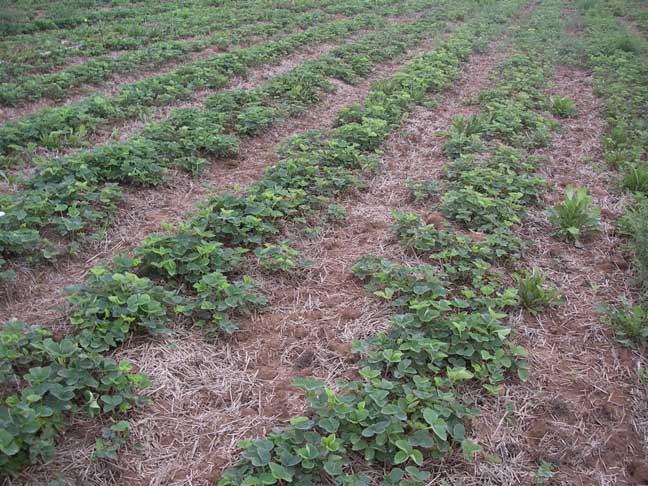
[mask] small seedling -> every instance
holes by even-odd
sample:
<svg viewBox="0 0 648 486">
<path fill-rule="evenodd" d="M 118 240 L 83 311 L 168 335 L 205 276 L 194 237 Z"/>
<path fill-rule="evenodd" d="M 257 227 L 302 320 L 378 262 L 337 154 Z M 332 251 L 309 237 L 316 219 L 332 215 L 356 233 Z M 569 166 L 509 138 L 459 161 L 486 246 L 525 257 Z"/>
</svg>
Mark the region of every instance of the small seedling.
<svg viewBox="0 0 648 486">
<path fill-rule="evenodd" d="M 554 465 L 546 461 L 542 460 L 537 470 L 537 471 L 531 473 L 531 475 L 534 479 L 534 485 L 541 485 L 546 483 L 550 479 L 554 476 Z"/>
</svg>

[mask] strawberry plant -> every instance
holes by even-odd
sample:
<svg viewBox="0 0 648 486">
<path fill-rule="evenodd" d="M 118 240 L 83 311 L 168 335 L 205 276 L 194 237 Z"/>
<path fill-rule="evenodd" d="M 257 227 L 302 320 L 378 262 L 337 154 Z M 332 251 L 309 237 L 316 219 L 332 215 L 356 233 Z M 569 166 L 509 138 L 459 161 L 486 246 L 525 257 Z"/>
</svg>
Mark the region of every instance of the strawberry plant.
<svg viewBox="0 0 648 486">
<path fill-rule="evenodd" d="M 291 247 L 287 241 L 276 244 L 267 243 L 262 247 L 257 248 L 255 252 L 260 266 L 266 270 L 274 272 L 284 272 L 290 274 L 295 272 L 305 267 L 309 263 L 299 257 L 299 252 Z"/>
<path fill-rule="evenodd" d="M 430 199 L 436 195 L 439 191 L 439 181 L 432 179 L 418 182 L 408 179 L 405 182 L 408 188 L 410 196 L 415 202 L 422 202 Z"/>
</svg>

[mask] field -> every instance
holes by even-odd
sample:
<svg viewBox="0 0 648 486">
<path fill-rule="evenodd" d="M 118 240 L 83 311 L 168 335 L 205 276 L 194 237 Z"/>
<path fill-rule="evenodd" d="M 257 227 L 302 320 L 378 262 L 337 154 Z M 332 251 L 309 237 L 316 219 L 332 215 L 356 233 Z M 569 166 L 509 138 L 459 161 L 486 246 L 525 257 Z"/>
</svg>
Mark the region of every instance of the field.
<svg viewBox="0 0 648 486">
<path fill-rule="evenodd" d="M 428 485 L 648 485 L 648 2 L 640 0 L 4 0 L 0 10 L 0 484 L 13 485 L 423 486 Z"/>
</svg>

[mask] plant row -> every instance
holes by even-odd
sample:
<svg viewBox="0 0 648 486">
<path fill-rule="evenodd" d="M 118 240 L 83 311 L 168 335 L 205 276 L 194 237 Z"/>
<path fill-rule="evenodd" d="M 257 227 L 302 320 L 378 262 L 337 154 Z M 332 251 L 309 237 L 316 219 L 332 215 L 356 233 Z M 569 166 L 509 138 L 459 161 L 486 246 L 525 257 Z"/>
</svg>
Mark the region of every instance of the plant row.
<svg viewBox="0 0 648 486">
<path fill-rule="evenodd" d="M 615 16 L 634 7 L 636 2 L 628 1 L 614 2 L 611 7 L 607 2 L 593 0 L 580 5 L 584 27 L 582 42 L 578 47 L 584 55 L 585 64 L 592 69 L 594 76 L 595 92 L 603 101 L 605 119 L 608 126 L 602 142 L 604 159 L 622 174 L 621 185 L 631 196 L 623 215 L 618 222 L 619 233 L 628 240 L 625 250 L 632 259 L 632 269 L 636 277 L 638 292 L 633 302 L 624 296 L 610 308 L 605 309 L 605 317 L 610 323 L 624 344 L 644 345 L 648 336 L 648 117 L 648 68 L 645 62 L 645 49 L 641 39 L 629 31 Z"/>
<path fill-rule="evenodd" d="M 394 8 L 390 5 L 383 8 L 367 5 L 365 10 L 372 10 L 374 14 L 360 14 L 351 18 L 338 20 L 294 33 L 266 43 L 215 55 L 202 60 L 186 64 L 171 72 L 126 85 L 114 96 L 95 95 L 78 102 L 59 107 L 39 110 L 19 119 L 8 122 L 0 127 L 0 167 L 18 162 L 14 156 L 29 152 L 38 145 L 50 148 L 58 148 L 85 143 L 97 127 L 116 121 L 144 115 L 150 107 L 170 104 L 175 101 L 188 98 L 197 89 L 222 87 L 233 76 L 243 74 L 251 67 L 278 61 L 283 57 L 306 46 L 383 23 L 382 15 Z M 409 3 L 413 11 L 429 8 L 430 0 L 413 0 Z M 349 0 L 350 5 L 359 0 Z"/>
<path fill-rule="evenodd" d="M 126 6 L 115 6 L 105 9 L 98 9 L 96 3 L 85 0 L 69 0 L 49 2 L 28 2 L 15 0 L 8 3 L 0 18 L 0 34 L 7 37 L 59 29 L 69 29 L 99 22 L 117 21 L 137 15 L 153 15 L 178 8 L 178 2 L 165 2 L 149 5 L 141 1 L 130 1 L 134 5 Z M 209 3 L 202 0 L 181 3 L 187 6 L 199 6 Z"/>
<path fill-rule="evenodd" d="M 320 9 L 314 9 L 303 5 L 285 6 L 278 8 L 263 8 L 263 3 L 257 0 L 226 7 L 216 7 L 209 5 L 190 8 L 177 5 L 177 9 L 155 16 L 148 15 L 144 12 L 111 24 L 100 24 L 70 31 L 53 32 L 0 42 L 0 52 L 3 56 L 2 75 L 0 79 L 4 81 L 22 81 L 21 77 L 28 74 L 41 73 L 65 65 L 74 57 L 92 57 L 103 54 L 110 54 L 137 49 L 162 41 L 169 41 L 209 34 L 215 25 L 222 29 L 243 26 L 254 22 L 275 21 L 282 16 L 289 17 L 310 11 L 322 13 Z"/>
<path fill-rule="evenodd" d="M 162 65 L 167 62 L 184 58 L 186 54 L 206 49 L 214 46 L 224 49 L 236 44 L 245 43 L 250 37 L 255 36 L 262 40 L 282 32 L 291 31 L 297 27 L 301 28 L 328 20 L 332 17 L 319 12 L 289 15 L 284 11 L 279 11 L 274 17 L 264 12 L 264 21 L 236 28 L 226 25 L 216 32 L 210 31 L 209 35 L 188 40 L 165 40 L 117 56 L 107 55 L 91 58 L 81 64 L 71 66 L 51 74 L 41 74 L 28 76 L 24 73 L 12 76 L 18 80 L 0 84 L 0 104 L 6 106 L 17 106 L 44 98 L 64 100 L 72 94 L 74 89 L 87 84 L 95 84 L 117 74 L 126 74 L 146 68 Z"/>
<path fill-rule="evenodd" d="M 519 276 L 519 289 L 509 287 L 507 272 L 514 268 L 523 246 L 512 230 L 523 219 L 526 207 L 535 203 L 545 183 L 534 172 L 540 160 L 532 154 L 533 148 L 550 143 L 547 128 L 555 124 L 542 114 L 550 102 L 544 91 L 557 56 L 556 41 L 563 32 L 560 2 L 550 1 L 538 5 L 530 20 L 515 36 L 514 54 L 497 70 L 497 86 L 480 94 L 481 116 L 469 119 L 457 118 L 448 133 L 445 152 L 452 160 L 447 166 L 439 208 L 447 218 L 446 226 L 423 224 L 421 216 L 395 212 L 392 230 L 405 247 L 429 259 L 430 264 L 408 266 L 369 255 L 360 259 L 352 269 L 373 294 L 391 303 L 398 313 L 392 320 L 390 330 L 354 344 L 354 350 L 362 355 L 360 381 L 340 382 L 336 392 L 313 380 L 299 379 L 294 383 L 305 391 L 309 404 L 306 415 L 292 419 L 289 426 L 276 429 L 264 439 L 243 442 L 242 461 L 225 475 L 219 485 L 256 486 L 266 484 L 322 484 L 369 485 L 370 477 L 354 471 L 364 470 L 363 461 L 384 472 L 379 485 L 425 485 L 431 478 L 424 465 L 460 449 L 469 461 L 481 448 L 468 438 L 467 422 L 479 413 L 462 393 L 480 383 L 488 392 L 498 394 L 507 373 L 513 371 L 526 380 L 525 350 L 511 342 L 511 329 L 501 325 L 507 309 L 520 304 L 534 308 L 557 303 L 554 294 L 543 286 L 543 278 L 536 273 Z M 455 195 L 466 189 L 471 190 L 462 208 Z"/>
<path fill-rule="evenodd" d="M 437 91 L 449 86 L 468 54 L 501 29 L 505 19 L 516 8 L 515 1 L 495 4 L 486 15 L 457 29 L 456 33 L 435 52 L 419 57 L 393 78 L 375 85 L 364 106 L 374 113 L 357 121 L 344 121 L 327 137 L 311 136 L 307 152 L 300 152 L 305 142 L 300 136 L 283 146 L 281 162 L 266 171 L 262 179 L 240 195 L 224 194 L 208 198 L 188 221 L 173 233 L 150 235 L 131 257 L 117 256 L 111 266 L 94 268 L 84 283 L 70 290 L 71 325 L 77 329 L 76 334 L 55 341 L 46 329 L 17 322 L 7 323 L 0 335 L 5 390 L 9 390 L 0 409 L 0 462 L 4 471 L 16 471 L 29 462 L 51 459 L 55 438 L 62 429 L 69 414 L 126 411 L 135 403 L 134 388 L 146 385 L 143 377 L 131 374 L 128 363 L 106 362 L 107 379 L 100 365 L 103 355 L 134 334 L 164 334 L 168 322 L 183 316 L 200 326 L 217 331 L 232 332 L 236 326 L 232 318 L 266 302 L 249 278 L 240 275 L 242 260 L 254 248 L 261 257 L 278 261 L 284 248 L 271 242 L 288 221 L 297 222 L 326 206 L 332 197 L 359 184 L 358 175 L 377 164 L 371 154 L 426 90 Z M 112 451 L 123 426 L 120 421 L 99 444 L 100 452 Z M 458 2 L 446 5 L 451 11 Z"/>
<path fill-rule="evenodd" d="M 444 151 L 451 160 L 446 167 L 440 194 L 417 190 L 418 198 L 441 196 L 437 208 L 447 217 L 446 224 L 424 224 L 417 214 L 394 213 L 393 231 L 405 248 L 429 259 L 430 264 L 409 266 L 371 256 L 362 257 L 352 269 L 373 294 L 391 303 L 399 314 L 392 318 L 390 331 L 353 344 L 362 357 L 359 382 L 340 382 L 336 392 L 313 380 L 299 379 L 294 383 L 305 391 L 309 404 L 306 415 L 293 418 L 288 426 L 277 428 L 263 440 L 243 441 L 241 462 L 225 474 L 219 485 L 306 484 L 370 484 L 370 478 L 354 471 L 363 470 L 363 461 L 384 472 L 380 485 L 429 485 L 430 475 L 423 470 L 425 463 L 445 456 L 460 448 L 468 460 L 481 448 L 467 438 L 467 422 L 478 414 L 461 392 L 479 382 L 489 393 L 499 393 L 506 373 L 516 369 L 520 379 L 526 379 L 525 351 L 510 340 L 512 330 L 502 325 L 506 310 L 520 304 L 534 312 L 559 303 L 556 292 L 545 288 L 542 274 L 519 272 L 516 290 L 507 274 L 513 271 L 525 244 L 513 233 L 529 206 L 536 204 L 545 183 L 535 172 L 542 159 L 533 155 L 534 149 L 548 144 L 556 124 L 546 113 L 553 105 L 545 92 L 557 56 L 557 41 L 565 33 L 560 2 L 549 0 L 538 5 L 529 22 L 515 35 L 513 55 L 497 69 L 496 87 L 480 93 L 481 115 L 456 118 L 447 134 Z"/>
<path fill-rule="evenodd" d="M 333 15 L 321 12 L 322 5 L 315 12 L 297 13 L 279 9 L 271 10 L 255 8 L 250 11 L 253 15 L 243 17 L 238 10 L 231 22 L 219 21 L 219 30 L 214 32 L 211 21 L 206 26 L 206 36 L 195 36 L 203 32 L 198 32 L 190 39 L 173 40 L 168 38 L 143 47 L 139 41 L 137 49 L 118 56 L 108 55 L 93 57 L 81 64 L 71 66 L 53 73 L 28 76 L 23 73 L 17 76 L 17 80 L 0 84 L 0 105 L 15 106 L 45 98 L 63 100 L 72 94 L 74 89 L 87 84 L 95 84 L 115 74 L 125 74 L 137 71 L 145 67 L 158 66 L 170 61 L 183 58 L 186 54 L 215 46 L 224 49 L 236 44 L 244 43 L 253 36 L 257 37 L 256 42 L 280 33 L 332 20 Z M 18 66 L 8 61 L 4 66 L 13 69 Z M 192 18 L 196 12 L 191 12 Z"/>
<path fill-rule="evenodd" d="M 368 75 L 376 65 L 403 52 L 442 26 L 437 19 L 466 14 L 467 1 L 450 8 L 434 10 L 421 20 L 408 24 L 397 24 L 321 55 L 317 60 L 306 61 L 286 74 L 278 76 L 260 88 L 229 91 L 209 97 L 203 109 L 193 108 L 174 111 L 168 119 L 148 126 L 137 136 L 123 143 L 110 143 L 65 159 L 52 159 L 41 163 L 19 192 L 0 198 L 0 208 L 5 213 L 0 219 L 0 227 L 4 230 L 0 240 L 0 256 L 35 254 L 49 259 L 57 253 L 56 247 L 40 236 L 42 231 L 52 231 L 73 241 L 80 239 L 99 223 L 106 226 L 121 196 L 120 188 L 111 183 L 151 185 L 163 182 L 168 165 L 179 167 L 198 175 L 205 166 L 209 157 L 225 158 L 236 156 L 238 149 L 238 140 L 231 132 L 248 136 L 257 134 L 281 117 L 293 115 L 303 109 L 305 105 L 318 101 L 323 89 L 329 89 L 328 76 L 351 82 Z"/>
</svg>

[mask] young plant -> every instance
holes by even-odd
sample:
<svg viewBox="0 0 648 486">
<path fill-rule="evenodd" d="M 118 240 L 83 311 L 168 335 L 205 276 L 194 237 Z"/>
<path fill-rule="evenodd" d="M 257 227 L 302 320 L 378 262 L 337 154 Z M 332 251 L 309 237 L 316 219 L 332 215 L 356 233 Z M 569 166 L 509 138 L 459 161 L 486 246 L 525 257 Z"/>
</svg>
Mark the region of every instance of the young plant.
<svg viewBox="0 0 648 486">
<path fill-rule="evenodd" d="M 487 124 L 484 118 L 480 116 L 474 116 L 466 117 L 460 115 L 453 119 L 450 130 L 446 134 L 446 142 L 443 148 L 444 153 L 451 158 L 456 158 L 463 154 L 473 153 L 482 151 L 484 147 L 480 137 L 485 131 Z"/>
<path fill-rule="evenodd" d="M 560 298 L 560 291 L 556 289 L 547 289 L 545 285 L 546 276 L 537 268 L 533 268 L 531 272 L 526 272 L 521 276 L 517 276 L 516 280 L 518 287 L 518 294 L 521 306 L 529 311 L 531 314 L 535 315 L 541 312 L 546 308 L 556 306 L 564 303 Z"/>
<path fill-rule="evenodd" d="M 300 258 L 298 251 L 293 248 L 286 242 L 281 242 L 278 244 L 266 244 L 255 251 L 259 264 L 265 269 L 269 271 L 276 272 L 294 273 L 301 268 L 307 265 L 308 262 Z"/>
<path fill-rule="evenodd" d="M 537 470 L 530 475 L 534 478 L 534 485 L 541 485 L 546 483 L 555 475 L 554 470 L 555 466 L 547 461 L 542 460 Z"/>
<path fill-rule="evenodd" d="M 582 187 L 575 189 L 570 184 L 566 189 L 564 201 L 552 208 L 548 209 L 549 222 L 554 226 L 555 230 L 554 234 L 569 241 L 579 245 L 581 237 L 590 234 L 598 229 L 598 222 L 600 213 L 600 209 L 595 207 L 591 207 L 592 199 L 587 193 L 586 188 Z"/>
<path fill-rule="evenodd" d="M 426 180 L 419 182 L 414 181 L 408 178 L 405 182 L 406 182 L 411 198 L 416 202 L 422 202 L 430 199 L 439 192 L 439 182 L 436 180 Z"/>
<path fill-rule="evenodd" d="M 551 113 L 561 118 L 569 118 L 577 116 L 577 109 L 575 103 L 571 99 L 566 97 L 556 96 L 551 99 L 551 104 L 550 109 Z"/>
<path fill-rule="evenodd" d="M 615 332 L 617 340 L 622 344 L 626 346 L 641 346 L 645 345 L 648 334 L 648 308 L 646 304 L 638 304 L 632 305 L 624 299 L 619 304 L 612 306 L 599 306 L 599 310 L 603 313 L 602 320 L 608 324 Z"/>
</svg>

